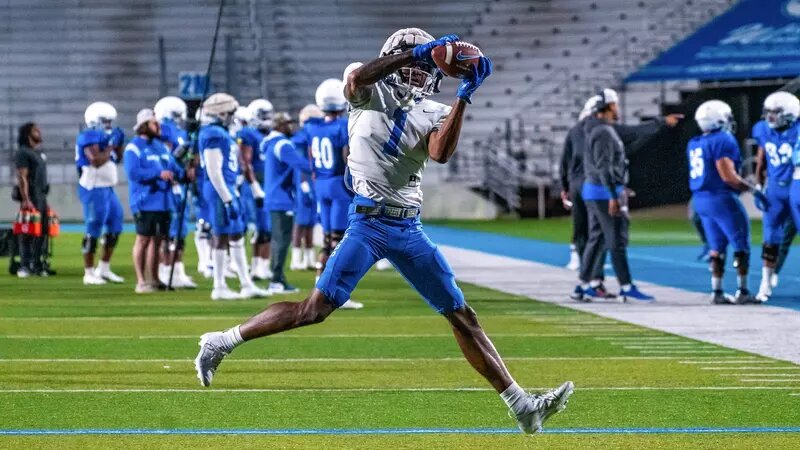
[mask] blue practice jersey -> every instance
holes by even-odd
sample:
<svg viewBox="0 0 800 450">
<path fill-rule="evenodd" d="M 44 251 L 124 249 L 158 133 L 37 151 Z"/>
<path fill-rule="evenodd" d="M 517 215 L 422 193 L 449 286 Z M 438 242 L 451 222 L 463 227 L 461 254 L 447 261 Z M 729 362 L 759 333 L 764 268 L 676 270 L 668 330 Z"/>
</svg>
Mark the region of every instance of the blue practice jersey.
<svg viewBox="0 0 800 450">
<path fill-rule="evenodd" d="M 317 178 L 327 178 L 344 175 L 347 162 L 343 158 L 343 148 L 348 145 L 348 123 L 347 118 L 341 117 L 330 122 L 323 119 L 310 119 L 298 135 L 302 136 L 303 143 L 293 138 L 295 144 L 310 153 L 312 164 L 312 170 Z"/>
<path fill-rule="evenodd" d="M 87 147 L 97 144 L 102 151 L 105 151 L 108 144 L 108 137 L 103 130 L 93 129 L 89 128 L 82 131 L 76 138 L 75 157 L 76 167 L 80 175 L 83 167 L 89 166 L 90 163 L 83 150 Z"/>
<path fill-rule="evenodd" d="M 798 131 L 800 127 L 796 121 L 793 125 L 782 131 L 770 128 L 767 126 L 760 132 L 758 137 L 754 136 L 758 141 L 760 147 L 764 149 L 766 162 L 767 174 L 767 184 L 780 183 L 786 186 L 791 181 L 793 173 L 793 163 L 792 158 L 793 152 L 793 148 L 798 138 Z"/>
<path fill-rule="evenodd" d="M 687 147 L 687 151 L 689 166 L 689 185 L 692 192 L 702 191 L 717 192 L 732 191 L 733 189 L 723 181 L 716 167 L 716 162 L 724 157 L 733 160 L 737 173 L 741 165 L 741 156 L 739 147 L 733 135 L 726 131 L 718 131 L 692 138 Z"/>
<path fill-rule="evenodd" d="M 245 145 L 252 148 L 252 157 L 251 164 L 255 173 L 258 174 L 262 174 L 264 169 L 264 161 L 265 159 L 260 149 L 260 144 L 264 137 L 264 135 L 254 127 L 246 126 L 239 131 L 236 136 L 237 143 L 241 146 Z"/>
<path fill-rule="evenodd" d="M 222 172 L 225 182 L 229 185 L 235 185 L 237 177 L 240 173 L 239 158 L 239 150 L 238 146 L 227 130 L 218 125 L 208 125 L 201 128 L 198 139 L 198 148 L 201 156 L 203 169 L 207 172 L 206 154 L 206 150 L 211 149 L 218 149 L 222 152 L 223 162 Z"/>
</svg>

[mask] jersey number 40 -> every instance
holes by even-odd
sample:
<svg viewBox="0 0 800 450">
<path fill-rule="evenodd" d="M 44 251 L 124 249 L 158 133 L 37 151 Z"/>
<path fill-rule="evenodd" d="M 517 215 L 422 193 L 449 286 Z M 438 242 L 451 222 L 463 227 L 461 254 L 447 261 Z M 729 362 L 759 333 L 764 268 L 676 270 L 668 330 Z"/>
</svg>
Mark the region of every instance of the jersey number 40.
<svg viewBox="0 0 800 450">
<path fill-rule="evenodd" d="M 330 139 L 326 137 L 321 138 L 317 137 L 313 137 L 311 145 L 311 154 L 314 161 L 315 168 L 320 169 L 330 169 L 334 167 L 333 145 Z"/>
</svg>

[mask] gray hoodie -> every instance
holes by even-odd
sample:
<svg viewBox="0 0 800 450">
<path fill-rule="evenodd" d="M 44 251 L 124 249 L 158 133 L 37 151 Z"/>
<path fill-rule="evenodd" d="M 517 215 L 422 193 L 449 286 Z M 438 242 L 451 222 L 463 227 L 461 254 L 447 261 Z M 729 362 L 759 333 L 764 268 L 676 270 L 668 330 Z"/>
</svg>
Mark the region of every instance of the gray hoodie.
<svg viewBox="0 0 800 450">
<path fill-rule="evenodd" d="M 600 185 L 606 188 L 613 198 L 617 198 L 616 187 L 625 183 L 626 166 L 625 149 L 622 141 L 612 125 L 605 121 L 594 117 L 590 117 L 585 120 L 583 127 L 586 137 L 586 142 L 583 165 L 584 167 L 585 183 Z"/>
</svg>

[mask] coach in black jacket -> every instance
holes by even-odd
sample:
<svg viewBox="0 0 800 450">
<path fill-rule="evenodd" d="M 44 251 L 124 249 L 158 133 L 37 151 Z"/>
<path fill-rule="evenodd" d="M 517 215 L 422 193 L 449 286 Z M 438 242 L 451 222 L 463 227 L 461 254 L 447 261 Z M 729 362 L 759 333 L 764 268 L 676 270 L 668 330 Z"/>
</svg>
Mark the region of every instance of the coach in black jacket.
<svg viewBox="0 0 800 450">
<path fill-rule="evenodd" d="M 565 141 L 560 164 L 560 177 L 562 185 L 561 197 L 565 204 L 571 202 L 571 214 L 573 222 L 573 235 L 572 242 L 578 255 L 582 257 L 589 237 L 589 228 L 586 207 L 581 192 L 584 180 L 583 156 L 586 143 L 586 137 L 584 126 L 600 96 L 596 94 L 587 101 L 579 117 L 579 122 L 568 131 Z M 626 125 L 615 123 L 611 124 L 623 143 L 626 156 L 629 157 L 643 149 L 652 137 L 663 130 L 673 127 L 684 117 L 680 114 L 670 114 L 662 119 L 650 120 L 638 125 Z M 601 254 L 592 272 L 592 280 L 603 280 L 603 263 L 605 259 Z"/>
</svg>

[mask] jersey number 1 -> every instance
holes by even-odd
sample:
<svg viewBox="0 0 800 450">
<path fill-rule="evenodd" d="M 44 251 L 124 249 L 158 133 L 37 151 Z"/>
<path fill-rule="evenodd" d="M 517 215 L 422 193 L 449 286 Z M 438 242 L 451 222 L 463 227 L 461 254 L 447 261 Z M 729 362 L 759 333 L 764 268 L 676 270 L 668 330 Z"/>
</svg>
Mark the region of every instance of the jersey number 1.
<svg viewBox="0 0 800 450">
<path fill-rule="evenodd" d="M 399 156 L 399 149 L 398 145 L 403 133 L 406 124 L 407 116 L 407 112 L 399 108 L 395 110 L 393 117 L 393 127 L 390 133 L 389 139 L 383 147 L 383 152 L 388 155 L 395 157 Z"/>
</svg>

